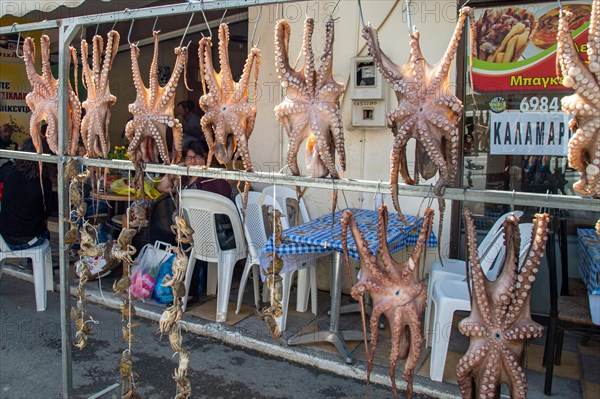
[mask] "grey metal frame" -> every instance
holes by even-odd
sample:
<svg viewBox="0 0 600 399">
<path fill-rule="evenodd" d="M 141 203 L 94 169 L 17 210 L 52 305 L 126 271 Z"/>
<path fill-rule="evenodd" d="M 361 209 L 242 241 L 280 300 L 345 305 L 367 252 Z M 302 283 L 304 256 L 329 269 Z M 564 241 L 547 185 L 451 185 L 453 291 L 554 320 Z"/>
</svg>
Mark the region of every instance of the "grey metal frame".
<svg viewBox="0 0 600 399">
<path fill-rule="evenodd" d="M 59 28 L 59 113 L 58 130 L 59 152 L 58 156 L 30 154 L 0 149 L 0 158 L 24 159 L 58 164 L 59 226 L 61 322 L 63 385 L 63 398 L 70 398 L 72 389 L 71 345 L 69 311 L 70 301 L 67 256 L 64 240 L 66 226 L 62 219 L 69 207 L 68 200 L 68 182 L 63 178 L 66 161 L 72 157 L 64 155 L 66 144 L 68 98 L 67 94 L 69 70 L 69 46 L 79 28 L 84 26 L 159 17 L 167 15 L 171 16 L 203 11 L 211 11 L 283 3 L 292 3 L 298 0 L 230 0 L 216 1 L 206 0 L 184 4 L 163 6 L 129 10 L 57 20 L 0 27 L 0 34 L 6 34 Z M 219 177 L 230 180 L 247 180 L 252 182 L 365 192 L 390 192 L 390 183 L 344 179 L 337 180 L 290 176 L 273 172 L 262 172 L 250 173 L 217 169 L 192 169 L 184 167 L 148 164 L 145 168 L 146 172 L 167 173 L 196 176 Z M 457 188 L 447 188 L 444 194 L 444 198 L 453 200 L 482 202 L 563 209 L 586 210 L 600 210 L 600 199 L 582 198 L 574 196 L 566 196 L 484 190 L 468 190 Z M 109 167 L 114 169 L 133 170 L 133 164 L 128 161 L 117 162 L 113 161 L 81 158 L 77 157 L 84 165 Z M 433 196 L 431 187 L 399 184 L 399 195 L 426 198 Z"/>
</svg>

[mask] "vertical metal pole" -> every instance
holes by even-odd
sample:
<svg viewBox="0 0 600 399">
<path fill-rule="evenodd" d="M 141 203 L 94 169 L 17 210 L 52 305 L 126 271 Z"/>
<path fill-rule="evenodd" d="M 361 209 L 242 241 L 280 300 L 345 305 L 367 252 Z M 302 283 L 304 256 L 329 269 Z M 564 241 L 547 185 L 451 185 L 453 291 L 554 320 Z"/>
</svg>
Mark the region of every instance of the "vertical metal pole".
<svg viewBox="0 0 600 399">
<path fill-rule="evenodd" d="M 69 134 L 68 114 L 69 84 L 69 60 L 70 55 L 69 46 L 74 36 L 76 25 L 59 26 L 59 80 L 58 95 L 59 99 L 58 118 L 58 193 L 59 245 L 60 289 L 62 372 L 63 398 L 68 399 L 71 395 L 73 382 L 72 377 L 71 350 L 70 321 L 69 315 L 70 301 L 68 255 L 64 240 L 66 229 L 66 225 L 63 219 L 69 213 L 68 192 L 68 181 L 64 179 L 65 163 L 64 155 L 66 151 Z"/>
</svg>

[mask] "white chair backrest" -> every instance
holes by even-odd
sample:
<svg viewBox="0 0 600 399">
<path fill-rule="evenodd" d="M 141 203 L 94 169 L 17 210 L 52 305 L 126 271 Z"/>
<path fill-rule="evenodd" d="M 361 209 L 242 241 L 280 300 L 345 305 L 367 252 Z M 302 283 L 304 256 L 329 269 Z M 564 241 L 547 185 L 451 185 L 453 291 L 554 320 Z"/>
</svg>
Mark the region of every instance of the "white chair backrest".
<svg viewBox="0 0 600 399">
<path fill-rule="evenodd" d="M 310 218 L 306 206 L 302 197 L 298 202 L 296 191 L 291 188 L 285 186 L 276 186 L 269 186 L 264 188 L 262 192 L 273 197 L 275 197 L 281 209 L 287 210 L 285 214 L 288 220 L 289 227 L 293 227 L 302 223 L 306 223 L 310 221 Z"/>
<path fill-rule="evenodd" d="M 285 215 L 278 202 L 274 204 L 274 199 L 269 195 L 257 192 L 249 192 L 244 229 L 248 243 L 248 251 L 254 263 L 260 262 L 260 258 L 265 247 L 268 241 L 268 233 L 266 227 L 268 220 L 265 220 L 266 210 L 274 205 L 283 215 Z M 238 194 L 235 199 L 236 204 L 239 212 L 242 213 L 243 200 L 242 195 Z M 287 219 L 285 216 L 280 219 L 283 229 L 289 228 Z"/>
<path fill-rule="evenodd" d="M 478 247 L 478 251 L 480 258 L 483 258 L 486 251 L 488 250 L 489 246 L 496 242 L 497 242 L 498 236 L 502 237 L 502 226 L 507 217 L 513 214 L 519 218 L 523 215 L 523 211 L 515 211 L 506 213 L 499 217 L 484 238 Z"/>
<path fill-rule="evenodd" d="M 10 248 L 9 248 L 7 243 L 5 241 L 1 235 L 0 236 L 0 252 L 7 252 L 5 253 L 11 252 Z"/>
<path fill-rule="evenodd" d="M 526 258 L 532 239 L 533 223 L 523 223 L 519 225 L 520 238 L 519 259 L 518 264 L 520 268 Z M 502 268 L 505 257 L 506 247 L 505 247 L 502 234 L 500 234 L 501 239 L 498 241 L 501 246 L 501 250 L 497 252 L 497 257 L 492 260 L 487 271 L 484 268 L 483 271 L 490 280 L 495 280 Z M 498 242 L 494 243 L 494 247 L 498 247 Z M 482 269 L 483 267 L 483 261 L 482 263 Z"/>
<path fill-rule="evenodd" d="M 215 217 L 216 214 L 223 214 L 228 216 L 232 225 L 236 246 L 235 250 L 239 259 L 243 259 L 246 255 L 247 250 L 243 232 L 239 215 L 235 206 L 228 198 L 218 194 L 202 190 L 187 189 L 181 191 L 181 202 L 184 216 L 190 226 L 194 231 L 193 237 L 194 241 L 194 256 L 199 259 L 210 262 L 218 262 L 218 255 L 221 250 L 218 238 Z"/>
</svg>

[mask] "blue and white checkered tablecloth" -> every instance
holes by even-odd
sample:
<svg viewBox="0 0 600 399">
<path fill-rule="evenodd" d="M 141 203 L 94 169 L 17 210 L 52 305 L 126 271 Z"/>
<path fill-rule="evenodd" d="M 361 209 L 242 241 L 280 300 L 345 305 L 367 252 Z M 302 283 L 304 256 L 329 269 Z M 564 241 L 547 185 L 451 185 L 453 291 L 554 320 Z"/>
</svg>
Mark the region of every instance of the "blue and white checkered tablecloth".
<svg viewBox="0 0 600 399">
<path fill-rule="evenodd" d="M 277 253 L 282 256 L 286 265 L 282 273 L 299 263 L 313 260 L 317 257 L 326 255 L 333 250 L 342 252 L 341 211 L 337 211 L 334 217 L 335 223 L 332 230 L 331 221 L 331 214 L 322 216 L 304 224 L 284 230 L 282 239 L 283 245 L 276 248 Z M 410 225 L 406 225 L 401 222 L 397 214 L 389 214 L 387 233 L 387 242 L 391 253 L 397 252 L 408 246 L 416 244 L 418 234 L 423 222 L 422 216 L 415 225 L 416 216 L 404 215 Z M 355 209 L 349 209 L 353 214 L 358 226 L 368 243 L 372 254 L 376 254 L 379 248 L 379 244 L 377 236 L 378 212 L 373 210 Z M 355 259 L 359 259 L 357 248 L 352 235 L 348 230 L 348 250 L 349 256 Z M 266 267 L 268 262 L 265 256 L 273 251 L 273 243 L 271 238 L 265 247 L 261 261 L 261 269 Z M 428 247 L 437 247 L 437 240 L 432 231 L 428 241 Z"/>
<path fill-rule="evenodd" d="M 578 228 L 577 231 L 579 246 L 579 260 L 578 269 L 581 277 L 586 285 L 588 290 L 588 294 L 593 295 L 600 295 L 600 239 L 597 235 L 595 229 L 588 229 Z"/>
</svg>

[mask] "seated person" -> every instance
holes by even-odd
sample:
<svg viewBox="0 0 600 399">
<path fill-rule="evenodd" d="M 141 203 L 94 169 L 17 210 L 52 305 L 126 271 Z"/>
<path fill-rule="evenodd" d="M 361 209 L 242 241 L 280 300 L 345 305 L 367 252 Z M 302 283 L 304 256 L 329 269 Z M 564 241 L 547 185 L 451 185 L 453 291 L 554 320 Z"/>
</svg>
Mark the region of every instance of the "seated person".
<svg viewBox="0 0 600 399">
<path fill-rule="evenodd" d="M 41 245 L 49 236 L 47 225 L 47 219 L 52 209 L 52 188 L 48 173 L 47 165 L 43 164 L 42 175 L 40 180 L 38 162 L 17 159 L 0 167 L 0 182 L 4 183 L 2 202 L 0 209 L 0 233 L 11 250 L 22 250 Z M 22 144 L 21 151 L 37 152 L 30 138 Z"/>
<path fill-rule="evenodd" d="M 222 179 L 207 178 L 195 176 L 181 176 L 182 189 L 195 189 L 208 191 L 220 194 L 230 199 L 232 194 L 231 187 L 227 181 Z M 208 147 L 204 142 L 196 141 L 190 141 L 183 149 L 184 166 L 191 167 L 204 167 L 206 164 L 206 160 L 208 152 Z M 158 183 L 157 189 L 162 192 L 167 193 L 174 193 L 177 188 L 178 175 L 166 175 L 164 179 Z"/>
<path fill-rule="evenodd" d="M 231 199 L 232 192 L 231 187 L 226 180 L 200 177 L 194 176 L 181 176 L 181 181 L 182 189 L 195 189 L 208 191 L 219 194 Z M 184 165 L 188 167 L 201 167 L 205 166 L 208 150 L 207 144 L 196 140 L 188 142 L 183 151 L 184 159 Z M 201 295 L 205 292 L 204 288 L 206 284 L 206 271 L 207 263 L 203 261 L 197 261 L 192 278 L 189 294 L 191 298 L 188 299 L 188 304 L 196 303 Z M 234 235 L 229 217 L 225 215 L 215 215 L 217 230 L 217 236 L 219 240 L 220 247 L 224 250 L 235 248 L 235 240 Z M 157 186 L 158 190 L 164 193 L 170 193 L 175 194 L 178 188 L 178 181 L 179 177 L 175 175 L 166 175 L 162 181 Z M 153 220 L 152 224 L 161 222 Z"/>
</svg>

